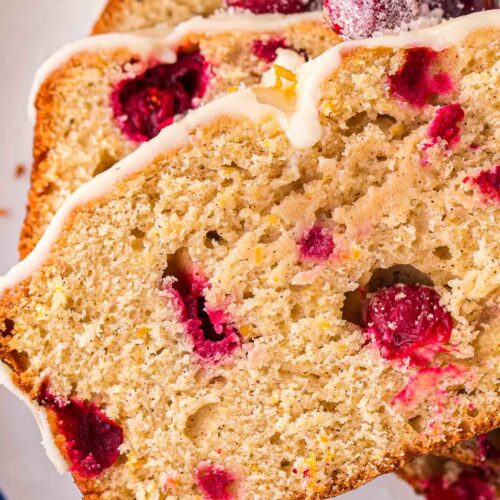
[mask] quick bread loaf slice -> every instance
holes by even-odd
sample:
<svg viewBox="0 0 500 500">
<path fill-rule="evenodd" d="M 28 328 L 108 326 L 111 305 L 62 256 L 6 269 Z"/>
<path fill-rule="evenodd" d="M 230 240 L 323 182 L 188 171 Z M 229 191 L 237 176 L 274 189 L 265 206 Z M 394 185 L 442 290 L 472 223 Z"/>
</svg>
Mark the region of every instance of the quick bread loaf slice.
<svg viewBox="0 0 500 500">
<path fill-rule="evenodd" d="M 428 455 L 420 457 L 413 463 L 404 467 L 398 474 L 410 484 L 417 493 L 424 495 L 427 500 L 497 500 L 500 496 L 500 469 L 467 465 L 459 461 Z"/>
<path fill-rule="evenodd" d="M 64 48 L 52 57 L 39 71 L 33 93 L 36 97 L 34 155 L 31 188 L 28 197 L 27 214 L 19 245 L 21 258 L 29 253 L 59 206 L 74 189 L 111 166 L 187 111 L 228 91 L 234 91 L 241 85 L 256 84 L 276 64 L 282 70 L 279 82 L 292 83 L 286 78 L 295 78 L 293 70 L 308 58 L 316 56 L 340 41 L 340 37 L 328 29 L 322 22 L 321 12 L 292 15 L 275 14 L 258 16 L 251 14 L 220 15 L 207 19 L 196 18 L 181 25 L 168 35 L 157 32 L 144 36 L 126 34 L 94 36 Z"/>
<path fill-rule="evenodd" d="M 497 327 L 499 236 L 498 68 L 500 20 L 499 11 L 468 16 L 430 29 L 399 36 L 343 43 L 301 67 L 295 87 L 243 89 L 195 110 L 73 194 L 56 215 L 35 250 L 3 279 L 0 301 L 1 356 L 12 369 L 11 379 L 25 392 L 38 412 L 47 411 L 55 439 L 87 498 L 324 498 L 347 491 L 424 453 L 433 452 L 499 426 L 500 333 Z"/>
<path fill-rule="evenodd" d="M 221 0 L 108 0 L 93 29 L 93 34 L 100 34 L 114 32 L 129 32 L 153 27 L 159 24 L 164 24 L 168 26 L 174 26 L 196 15 L 208 16 L 223 5 Z"/>
</svg>

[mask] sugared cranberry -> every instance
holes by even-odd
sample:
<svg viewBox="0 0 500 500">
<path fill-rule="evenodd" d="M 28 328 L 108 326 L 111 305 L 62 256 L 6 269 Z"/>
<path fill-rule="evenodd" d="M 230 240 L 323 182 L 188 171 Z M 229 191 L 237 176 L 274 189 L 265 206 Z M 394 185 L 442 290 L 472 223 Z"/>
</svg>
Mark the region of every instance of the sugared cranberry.
<svg viewBox="0 0 500 500">
<path fill-rule="evenodd" d="M 489 439 L 487 434 L 483 434 L 476 438 L 479 446 L 479 460 L 483 461 L 492 460 L 496 460 L 500 459 L 500 449 Z"/>
<path fill-rule="evenodd" d="M 192 53 L 180 53 L 176 62 L 172 64 L 159 64 L 148 69 L 143 73 L 134 78 L 124 80 L 118 83 L 111 95 L 111 105 L 118 124 L 126 136 L 130 139 L 137 142 L 144 142 L 154 137 L 165 127 L 173 123 L 176 116 L 184 114 L 190 109 L 196 107 L 197 100 L 204 96 L 209 82 L 210 66 L 199 52 Z"/>
<path fill-rule="evenodd" d="M 477 476 L 472 470 L 462 473 L 456 481 L 451 483 L 444 477 L 435 477 L 430 481 L 425 493 L 427 500 L 496 500 L 495 488 L 483 477 L 481 472 L 477 470 Z"/>
<path fill-rule="evenodd" d="M 464 182 L 471 182 L 477 186 L 484 197 L 493 201 L 500 202 L 500 165 L 498 165 L 493 168 L 489 170 L 485 170 L 480 172 L 475 178 L 468 178 L 464 179 Z"/>
<path fill-rule="evenodd" d="M 300 254 L 303 259 L 306 260 L 325 261 L 331 256 L 334 249 L 334 243 L 332 235 L 328 229 L 319 225 L 315 225 L 299 240 Z"/>
<path fill-rule="evenodd" d="M 275 13 L 290 14 L 303 12 L 308 10 L 312 3 L 312 0 L 226 0 L 226 5 L 229 7 L 235 7 L 249 10 L 256 14 Z"/>
<path fill-rule="evenodd" d="M 195 274 L 182 272 L 175 275 L 176 280 L 167 285 L 167 289 L 173 297 L 179 312 L 179 319 L 184 325 L 187 334 L 194 347 L 194 351 L 204 360 L 216 363 L 220 361 L 236 350 L 241 344 L 241 337 L 236 327 L 226 321 L 223 309 L 207 307 L 205 296 L 205 292 L 210 286 L 206 280 Z"/>
<path fill-rule="evenodd" d="M 430 0 L 426 2 L 433 8 L 439 8 L 443 10 L 445 18 L 455 18 L 474 12 L 499 8 L 499 4 L 498 0 Z"/>
<path fill-rule="evenodd" d="M 347 38 L 351 39 L 368 38 L 374 34 L 394 29 L 416 18 L 419 10 L 418 0 L 325 0 L 324 4 L 328 22 L 333 30 Z"/>
<path fill-rule="evenodd" d="M 114 464 L 120 454 L 119 448 L 123 441 L 123 432 L 120 426 L 107 417 L 95 404 L 76 400 L 65 401 L 61 398 L 55 397 L 47 390 L 47 386 L 43 387 L 39 400 L 40 404 L 54 412 L 57 418 L 58 432 L 64 436 L 66 449 L 71 465 L 71 471 L 85 478 L 95 477 Z"/>
<path fill-rule="evenodd" d="M 414 106 L 420 108 L 427 104 L 430 98 L 436 95 L 448 94 L 453 88 L 453 83 L 449 75 L 443 72 L 435 74 L 431 72 L 432 67 L 439 53 L 431 49 L 423 47 L 416 47 L 406 50 L 405 61 L 399 70 L 394 74 L 389 77 L 389 84 L 391 93 L 397 98 Z"/>
<path fill-rule="evenodd" d="M 273 37 L 268 40 L 255 40 L 252 45 L 252 49 L 254 54 L 260 59 L 268 63 L 274 62 L 277 56 L 277 50 L 281 48 L 287 48 L 289 47 L 285 39 L 280 37 Z"/>
<path fill-rule="evenodd" d="M 198 467 L 195 474 L 195 481 L 207 500 L 230 500 L 236 497 L 234 495 L 230 490 L 231 486 L 235 483 L 236 479 L 235 475 L 219 466 L 212 464 L 203 464 Z"/>
<path fill-rule="evenodd" d="M 448 149 L 460 141 L 461 128 L 458 124 L 464 119 L 465 113 L 459 104 L 449 104 L 438 109 L 435 116 L 428 129 L 428 135 L 432 140 L 430 146 L 436 143 L 440 140 L 446 141 Z"/>
<path fill-rule="evenodd" d="M 453 323 L 451 316 L 440 304 L 440 296 L 432 289 L 424 286 L 399 284 L 388 288 L 380 290 L 370 297 L 364 307 L 363 316 L 365 336 L 375 343 L 379 349 L 383 358 L 390 360 L 400 360 L 409 359 L 413 364 L 423 365 L 433 358 L 435 354 L 443 349 L 443 345 L 450 340 Z"/>
</svg>

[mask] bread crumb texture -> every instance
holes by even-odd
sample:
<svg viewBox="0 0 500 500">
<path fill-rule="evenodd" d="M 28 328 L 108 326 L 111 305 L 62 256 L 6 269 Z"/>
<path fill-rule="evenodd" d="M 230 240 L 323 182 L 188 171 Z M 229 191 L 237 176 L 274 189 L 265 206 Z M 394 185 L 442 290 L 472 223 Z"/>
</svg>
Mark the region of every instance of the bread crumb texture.
<svg viewBox="0 0 500 500">
<path fill-rule="evenodd" d="M 19 245 L 21 257 L 26 256 L 33 248 L 56 211 L 71 192 L 94 176 L 108 169 L 140 145 L 130 133 L 131 124 L 145 128 L 148 136 L 153 137 L 162 127 L 181 116 L 178 103 L 184 102 L 183 111 L 203 104 L 228 91 L 235 91 L 241 86 L 259 83 L 263 74 L 272 69 L 279 46 L 295 52 L 302 58 L 314 58 L 340 41 L 340 37 L 319 23 L 300 22 L 276 33 L 271 30 L 257 33 L 229 31 L 225 33 L 207 36 L 193 33 L 187 35 L 181 40 L 179 50 L 180 64 L 162 64 L 156 57 L 147 60 L 127 48 L 78 53 L 47 78 L 41 87 L 36 100 L 37 114 L 34 145 L 34 162 L 27 214 Z M 202 76 L 183 67 L 182 58 L 196 57 L 202 64 Z M 158 71 L 162 71 L 155 79 L 168 83 L 162 88 L 152 78 L 151 72 Z M 262 47 L 271 47 L 271 56 L 262 57 Z M 171 110 L 171 103 L 176 98 L 177 109 Z"/>
<path fill-rule="evenodd" d="M 258 121 L 220 116 L 191 133 L 189 140 L 175 151 L 166 151 L 140 172 L 118 183 L 107 195 L 73 211 L 44 265 L 26 281 L 2 295 L 0 305 L 1 354 L 17 373 L 16 382 L 38 400 L 44 382 L 62 408 L 68 400 L 92 403 L 124 433 L 117 461 L 91 479 L 75 476 L 84 492 L 107 498 L 323 498 L 343 492 L 402 465 L 414 455 L 439 449 L 500 425 L 498 392 L 500 368 L 498 314 L 499 260 L 498 201 L 483 193 L 474 179 L 499 164 L 499 31 L 487 30 L 472 35 L 461 45 L 432 55 L 431 76 L 444 73 L 451 84 L 429 95 L 424 106 L 411 104 L 394 91 L 393 81 L 403 80 L 410 49 L 359 48 L 345 55 L 341 65 L 322 85 L 319 111 L 324 133 L 320 142 L 307 150 L 295 150 L 272 113 Z M 438 136 L 429 132 L 441 108 L 458 103 L 463 113 Z M 394 331 L 408 356 L 389 356 L 387 328 Z M 448 131 L 459 127 L 459 140 L 448 141 Z M 95 138 L 95 152 L 107 141 L 100 135 Z M 376 320 L 366 324 L 366 308 Z M 66 99 L 76 99 L 69 87 Z"/>
</svg>

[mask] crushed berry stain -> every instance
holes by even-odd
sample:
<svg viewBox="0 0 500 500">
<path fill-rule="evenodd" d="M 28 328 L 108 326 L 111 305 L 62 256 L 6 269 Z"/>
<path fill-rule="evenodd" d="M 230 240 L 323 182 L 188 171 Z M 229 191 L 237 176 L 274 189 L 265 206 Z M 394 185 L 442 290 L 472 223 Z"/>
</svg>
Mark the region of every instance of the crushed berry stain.
<svg viewBox="0 0 500 500">
<path fill-rule="evenodd" d="M 461 129 L 458 124 L 464 120 L 465 115 L 464 111 L 459 104 L 449 104 L 438 109 L 435 116 L 428 129 L 428 135 L 431 139 L 431 143 L 427 146 L 432 146 L 441 140 L 445 141 L 448 149 L 455 145 L 460 141 Z"/>
<path fill-rule="evenodd" d="M 423 368 L 411 376 L 408 382 L 402 391 L 392 398 L 391 405 L 401 407 L 409 410 L 417 406 L 424 401 L 430 398 L 440 406 L 444 404 L 446 393 L 446 384 L 454 382 L 463 381 L 467 373 L 466 369 L 458 365 L 450 364 L 444 367 Z"/>
<path fill-rule="evenodd" d="M 230 500 L 236 497 L 234 495 L 229 489 L 233 486 L 237 479 L 235 475 L 221 467 L 214 464 L 202 464 L 196 469 L 195 476 L 196 483 L 203 494 L 205 499 L 210 500 Z"/>
<path fill-rule="evenodd" d="M 444 72 L 433 74 L 431 70 L 434 63 L 437 57 L 440 53 L 431 49 L 423 47 L 416 47 L 407 50 L 404 63 L 395 74 L 389 76 L 389 85 L 391 93 L 396 97 L 405 102 L 415 107 L 420 108 L 424 107 L 433 96 L 447 94 L 451 92 L 453 88 L 453 83 L 451 78 L 448 74 Z"/>
<path fill-rule="evenodd" d="M 306 233 L 302 236 L 299 242 L 300 255 L 305 260 L 324 261 L 328 260 L 331 256 L 335 247 L 332 235 L 328 229 L 316 224 Z"/>
<path fill-rule="evenodd" d="M 310 0 L 233 0 L 226 0 L 227 7 L 235 7 L 249 10 L 256 14 L 274 13 L 289 14 L 304 12 L 310 9 L 311 6 L 314 2 Z"/>
<path fill-rule="evenodd" d="M 277 57 L 277 50 L 281 48 L 284 49 L 289 48 L 289 46 L 284 38 L 280 37 L 273 37 L 267 40 L 254 40 L 252 46 L 252 50 L 255 56 L 264 61 L 268 63 L 274 62 Z"/>
<path fill-rule="evenodd" d="M 425 493 L 427 500 L 494 500 L 497 498 L 494 487 L 490 484 L 484 472 L 479 469 L 474 469 L 470 468 L 460 474 L 456 481 L 452 482 L 443 476 L 437 476 L 431 479 L 426 486 Z"/>
<path fill-rule="evenodd" d="M 187 53 L 180 52 L 176 62 L 171 64 L 157 64 L 136 77 L 123 80 L 116 85 L 111 95 L 111 104 L 117 123 L 125 135 L 131 140 L 137 142 L 142 142 L 152 139 L 164 128 L 173 123 L 175 118 L 196 107 L 197 101 L 203 97 L 207 90 L 211 73 L 210 65 L 199 52 Z"/>
<path fill-rule="evenodd" d="M 211 286 L 206 280 L 195 273 L 181 272 L 175 276 L 176 280 L 166 286 L 173 298 L 179 312 L 179 319 L 184 324 L 185 330 L 194 348 L 194 352 L 203 360 L 217 363 L 232 353 L 241 345 L 242 339 L 235 326 L 227 322 L 225 311 L 220 308 L 212 308 L 207 305 L 204 292 Z"/>
<path fill-rule="evenodd" d="M 487 199 L 493 201 L 500 202 L 500 165 L 497 165 L 489 170 L 482 170 L 477 176 L 473 178 L 466 177 L 463 182 L 470 182 L 477 186 L 481 194 Z"/>
<path fill-rule="evenodd" d="M 397 284 L 391 287 L 380 290 L 368 298 L 363 307 L 363 320 L 365 336 L 378 347 L 383 358 L 402 361 L 408 359 L 412 364 L 422 366 L 432 360 L 437 353 L 443 351 L 443 346 L 450 340 L 453 324 L 452 316 L 440 304 L 440 297 L 434 289 L 425 286 Z"/>
<path fill-rule="evenodd" d="M 65 445 L 68 457 L 71 464 L 71 471 L 84 478 L 91 478 L 96 477 L 114 464 L 120 454 L 119 448 L 123 441 L 123 432 L 120 426 L 107 417 L 95 404 L 83 401 L 75 400 L 66 401 L 50 393 L 47 384 L 43 384 L 39 399 L 39 404 L 53 411 L 57 418 L 58 432 L 65 437 Z"/>
</svg>

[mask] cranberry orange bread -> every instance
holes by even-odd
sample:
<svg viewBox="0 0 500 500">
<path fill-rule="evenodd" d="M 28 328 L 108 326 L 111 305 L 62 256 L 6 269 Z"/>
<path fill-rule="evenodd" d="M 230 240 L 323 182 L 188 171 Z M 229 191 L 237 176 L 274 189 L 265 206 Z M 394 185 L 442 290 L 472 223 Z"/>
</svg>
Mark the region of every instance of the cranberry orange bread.
<svg viewBox="0 0 500 500">
<path fill-rule="evenodd" d="M 113 32 L 128 32 L 152 27 L 161 24 L 173 26 L 190 18 L 194 15 L 209 15 L 222 6 L 222 0 L 109 0 L 94 26 L 93 33 L 98 34 Z"/>
<path fill-rule="evenodd" d="M 307 58 L 316 56 L 340 41 L 340 37 L 322 23 L 320 12 L 284 16 L 279 14 L 261 15 L 246 14 L 215 16 L 208 19 L 196 18 L 181 25 L 167 36 L 140 36 L 127 34 L 95 36 L 64 48 L 46 63 L 39 72 L 35 89 L 40 88 L 36 101 L 36 117 L 32 184 L 28 199 L 28 208 L 19 246 L 22 257 L 29 253 L 59 206 L 73 190 L 124 157 L 187 111 L 229 90 L 236 90 L 240 84 L 258 83 L 265 72 L 272 70 L 273 64 L 281 71 L 280 83 L 296 77 L 291 72 Z"/>
<path fill-rule="evenodd" d="M 74 193 L 57 213 L 35 250 L 2 280 L 0 299 L 0 353 L 12 370 L 10 379 L 30 398 L 36 412 L 47 411 L 56 442 L 83 492 L 91 498 L 323 498 L 343 492 L 404 464 L 415 455 L 434 451 L 499 426 L 500 333 L 493 320 L 498 315 L 499 237 L 498 57 L 500 52 L 500 11 L 476 14 L 410 34 L 340 44 L 300 68 L 295 96 L 293 87 L 247 89 L 227 95 L 196 110 Z"/>
<path fill-rule="evenodd" d="M 126 32 L 148 28 L 161 24 L 174 25 L 195 15 L 207 15 L 211 14 L 220 7 L 232 7 L 250 10 L 257 14 L 276 13 L 291 14 L 317 9 L 320 1 L 310 0 L 182 0 L 109 0 L 94 27 L 94 34 L 110 32 Z"/>
<path fill-rule="evenodd" d="M 473 467 L 454 460 L 427 455 L 419 458 L 413 463 L 403 468 L 398 474 L 413 486 L 417 493 L 421 493 L 428 500 L 497 500 L 500 496 L 500 470 L 486 467 Z"/>
</svg>

